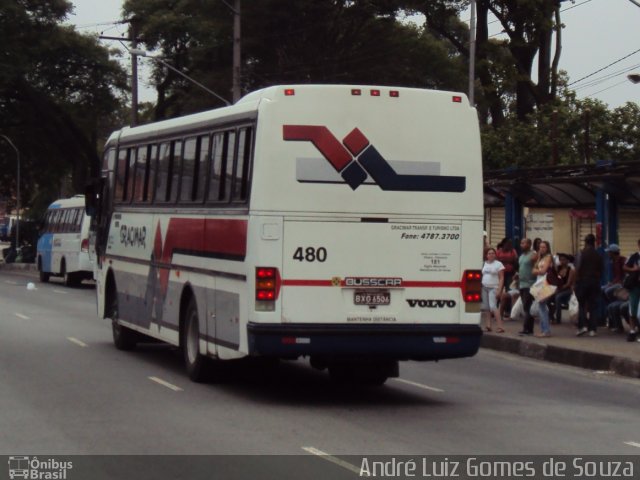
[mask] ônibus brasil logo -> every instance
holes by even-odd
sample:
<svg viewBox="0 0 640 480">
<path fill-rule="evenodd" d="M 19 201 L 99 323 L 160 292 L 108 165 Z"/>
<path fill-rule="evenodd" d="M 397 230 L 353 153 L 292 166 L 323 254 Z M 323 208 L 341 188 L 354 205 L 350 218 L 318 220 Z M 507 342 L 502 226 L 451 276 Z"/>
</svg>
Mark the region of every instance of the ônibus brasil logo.
<svg viewBox="0 0 640 480">
<path fill-rule="evenodd" d="M 341 142 L 335 137 L 327 127 L 323 126 L 283 125 L 283 140 L 288 141 L 310 141 L 353 190 L 357 189 L 370 176 L 373 180 L 382 190 L 389 191 L 455 192 L 464 192 L 466 188 L 466 178 L 458 176 L 426 175 L 406 175 L 398 174 L 358 128 L 354 128 Z"/>
<path fill-rule="evenodd" d="M 67 480 L 67 471 L 73 469 L 73 464 L 69 461 L 60 461 L 52 458 L 42 459 L 38 459 L 38 457 L 20 456 L 10 456 L 8 460 L 9 478 L 12 480 L 19 478 L 33 480 Z"/>
</svg>

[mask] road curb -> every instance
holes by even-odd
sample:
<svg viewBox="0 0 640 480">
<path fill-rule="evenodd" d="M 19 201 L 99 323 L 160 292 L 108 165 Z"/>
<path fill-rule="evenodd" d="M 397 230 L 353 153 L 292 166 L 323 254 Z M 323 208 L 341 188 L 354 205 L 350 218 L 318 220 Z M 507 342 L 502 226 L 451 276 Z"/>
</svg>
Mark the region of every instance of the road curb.
<svg viewBox="0 0 640 480">
<path fill-rule="evenodd" d="M 15 271 L 30 271 L 37 272 L 37 267 L 35 263 L 8 263 L 0 262 L 0 270 Z"/>
<path fill-rule="evenodd" d="M 596 371 L 610 371 L 619 375 L 636 378 L 640 378 L 640 362 L 622 357 L 594 352 L 578 350 L 565 347 L 528 341 L 524 339 L 486 334 L 482 338 L 480 347 L 514 354 L 529 358 L 563 364 Z"/>
</svg>

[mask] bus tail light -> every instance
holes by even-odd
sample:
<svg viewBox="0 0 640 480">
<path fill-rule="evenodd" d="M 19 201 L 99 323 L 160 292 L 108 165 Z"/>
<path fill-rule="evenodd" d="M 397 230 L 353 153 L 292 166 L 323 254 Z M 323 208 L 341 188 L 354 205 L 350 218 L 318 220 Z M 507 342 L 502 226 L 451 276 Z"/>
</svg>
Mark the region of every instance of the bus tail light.
<svg viewBox="0 0 640 480">
<path fill-rule="evenodd" d="M 89 252 L 89 240 L 90 239 L 86 238 L 82 240 L 81 245 L 81 251 L 87 253 Z"/>
<path fill-rule="evenodd" d="M 279 295 L 281 281 L 278 269 L 271 267 L 256 267 L 255 289 L 256 309 L 258 311 L 275 311 L 275 303 Z"/>
<path fill-rule="evenodd" d="M 477 303 L 481 302 L 481 298 L 482 286 L 481 282 L 482 278 L 482 274 L 480 270 L 466 270 L 464 273 L 461 287 L 462 287 L 463 300 L 467 303 Z"/>
</svg>

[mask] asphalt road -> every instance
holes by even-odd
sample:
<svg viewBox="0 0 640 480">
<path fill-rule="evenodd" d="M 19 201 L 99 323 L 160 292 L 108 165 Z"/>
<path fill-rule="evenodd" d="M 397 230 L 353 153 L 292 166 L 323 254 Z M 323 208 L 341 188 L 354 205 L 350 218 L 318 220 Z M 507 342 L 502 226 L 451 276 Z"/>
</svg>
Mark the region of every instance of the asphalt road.
<svg viewBox="0 0 640 480">
<path fill-rule="evenodd" d="M 316 463 L 338 471 L 332 478 L 354 474 L 321 453 L 338 456 L 357 455 L 621 455 L 640 454 L 640 423 L 638 419 L 640 381 L 580 370 L 483 350 L 475 358 L 434 363 L 401 363 L 401 376 L 380 388 L 350 388 L 333 385 L 326 373 L 313 370 L 305 361 L 285 362 L 273 373 L 254 368 L 238 369 L 237 377 L 223 384 L 194 384 L 184 375 L 181 356 L 176 349 L 160 345 L 147 345 L 132 352 L 120 352 L 112 345 L 110 323 L 96 318 L 95 293 L 93 287 L 67 288 L 55 280 L 48 284 L 39 284 L 33 277 L 0 271 L 0 454 L 97 455 L 127 454 L 132 455 L 308 455 L 288 462 Z M 28 281 L 35 282 L 37 290 L 27 290 Z"/>
</svg>

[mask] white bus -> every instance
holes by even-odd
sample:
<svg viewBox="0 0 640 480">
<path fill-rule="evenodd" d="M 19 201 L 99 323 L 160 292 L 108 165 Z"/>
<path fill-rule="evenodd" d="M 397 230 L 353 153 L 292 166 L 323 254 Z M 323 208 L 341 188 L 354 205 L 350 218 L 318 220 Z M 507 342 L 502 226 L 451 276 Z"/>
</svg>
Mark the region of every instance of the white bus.
<svg viewBox="0 0 640 480">
<path fill-rule="evenodd" d="M 114 132 L 106 142 L 102 178 L 86 198 L 97 219 L 97 288 L 99 317 L 111 319 L 116 348 L 132 349 L 143 334 L 182 347 L 188 375 L 197 381 L 203 378 L 206 358 L 223 360 L 256 355 L 284 359 L 308 357 L 315 368 L 328 369 L 332 377 L 379 384 L 398 373 L 398 360 L 434 360 L 475 355 L 480 345 L 480 268 L 482 255 L 483 203 L 481 156 L 477 115 L 463 94 L 407 88 L 299 85 L 271 87 L 249 94 L 233 106 Z"/>
<path fill-rule="evenodd" d="M 36 259 L 40 282 L 48 282 L 51 276 L 62 277 L 65 285 L 70 286 L 79 284 L 83 279 L 93 279 L 93 264 L 89 256 L 89 243 L 90 217 L 85 214 L 85 200 L 83 195 L 77 195 L 71 198 L 57 200 L 48 207 L 37 246 L 37 255 Z"/>
</svg>

